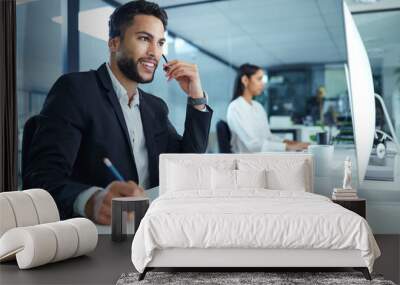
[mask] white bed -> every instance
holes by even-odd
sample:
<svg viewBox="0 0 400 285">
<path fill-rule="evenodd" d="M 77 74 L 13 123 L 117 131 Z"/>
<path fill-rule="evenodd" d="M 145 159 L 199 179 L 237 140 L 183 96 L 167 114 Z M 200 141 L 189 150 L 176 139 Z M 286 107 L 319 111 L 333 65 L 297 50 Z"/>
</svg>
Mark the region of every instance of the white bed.
<svg viewBox="0 0 400 285">
<path fill-rule="evenodd" d="M 156 267 L 347 267 L 361 268 L 367 279 L 380 252 L 367 223 L 362 217 L 332 202 L 328 198 L 312 193 L 313 169 L 312 156 L 305 154 L 275 154 L 239 155 L 221 155 L 169 154 L 160 156 L 160 197 L 153 202 L 137 230 L 132 246 L 132 261 L 137 270 L 142 273 L 141 279 L 149 269 Z"/>
</svg>

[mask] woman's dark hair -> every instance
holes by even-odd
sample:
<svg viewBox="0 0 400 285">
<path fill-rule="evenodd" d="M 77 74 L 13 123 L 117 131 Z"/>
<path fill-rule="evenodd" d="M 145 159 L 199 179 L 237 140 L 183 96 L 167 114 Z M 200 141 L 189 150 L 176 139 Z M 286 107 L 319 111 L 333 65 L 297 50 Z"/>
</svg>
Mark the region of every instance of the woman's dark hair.
<svg viewBox="0 0 400 285">
<path fill-rule="evenodd" d="M 243 95 L 244 90 L 244 86 L 241 80 L 241 79 L 244 75 L 248 77 L 249 78 L 257 72 L 257 71 L 263 69 L 260 67 L 252 64 L 246 63 L 240 66 L 235 80 L 232 101 L 239 97 Z"/>
<path fill-rule="evenodd" d="M 134 20 L 134 16 L 139 15 L 151 15 L 156 17 L 162 21 L 165 30 L 167 26 L 168 18 L 166 13 L 164 9 L 160 8 L 158 4 L 150 2 L 143 0 L 129 2 L 119 7 L 114 11 L 110 17 L 109 22 L 109 38 L 113 38 L 119 36 L 123 38 L 125 32 L 128 27 L 132 24 Z"/>
</svg>

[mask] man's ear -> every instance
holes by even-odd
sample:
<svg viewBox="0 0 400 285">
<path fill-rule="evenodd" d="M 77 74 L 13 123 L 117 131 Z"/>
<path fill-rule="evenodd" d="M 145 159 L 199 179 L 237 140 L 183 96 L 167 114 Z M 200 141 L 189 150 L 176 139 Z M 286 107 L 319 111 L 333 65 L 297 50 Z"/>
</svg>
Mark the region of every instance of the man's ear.
<svg viewBox="0 0 400 285">
<path fill-rule="evenodd" d="M 241 81 L 244 86 L 247 86 L 248 84 L 249 79 L 248 78 L 246 75 L 244 75 L 241 77 Z"/>
<path fill-rule="evenodd" d="M 115 38 L 110 38 L 108 42 L 108 45 L 110 52 L 117 52 L 119 49 L 120 41 L 120 37 L 113 37 Z"/>
</svg>

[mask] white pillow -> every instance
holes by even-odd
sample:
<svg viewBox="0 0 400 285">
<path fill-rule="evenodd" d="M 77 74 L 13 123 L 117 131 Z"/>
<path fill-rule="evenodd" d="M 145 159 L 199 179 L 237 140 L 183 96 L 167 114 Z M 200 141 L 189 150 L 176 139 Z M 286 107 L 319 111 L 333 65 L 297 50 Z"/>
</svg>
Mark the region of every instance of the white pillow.
<svg viewBox="0 0 400 285">
<path fill-rule="evenodd" d="M 261 170 L 236 170 L 236 174 L 237 188 L 267 188 L 268 184 L 267 183 L 267 173 L 265 169 Z"/>
<path fill-rule="evenodd" d="M 211 172 L 212 180 L 212 190 L 237 190 L 243 188 L 267 188 L 267 178 L 265 170 L 233 170 L 217 169 L 213 168 Z"/>
<path fill-rule="evenodd" d="M 212 168 L 211 172 L 212 182 L 212 189 L 215 190 L 236 190 L 236 184 L 237 186 L 236 179 L 236 170 L 222 169 L 218 169 Z"/>
<path fill-rule="evenodd" d="M 211 189 L 211 167 L 202 167 L 194 165 L 188 165 L 173 163 L 168 163 L 168 177 L 167 182 L 169 191 L 181 191 L 197 189 Z"/>
<path fill-rule="evenodd" d="M 266 171 L 267 188 L 275 190 L 304 191 L 311 188 L 310 183 L 312 183 L 309 178 L 310 167 L 307 161 L 303 160 L 304 159 L 280 158 L 255 158 L 250 159 L 246 158 L 242 159 L 238 159 L 238 169 L 241 170 L 252 170 L 250 171 L 265 169 Z"/>
<path fill-rule="evenodd" d="M 202 159 L 177 158 L 169 161 L 165 164 L 167 177 L 166 178 L 166 191 L 200 190 L 204 192 L 204 190 L 211 191 L 212 189 L 212 176 L 211 172 L 213 168 L 218 169 L 235 169 L 236 165 L 236 161 L 233 159 L 208 159 L 207 156 L 200 156 Z"/>
<path fill-rule="evenodd" d="M 284 171 L 276 169 L 271 169 L 267 171 L 267 175 L 268 187 L 270 189 L 277 190 L 300 191 L 306 191 L 307 183 L 307 178 L 306 165 L 304 162 L 302 163 L 293 164 L 289 171 Z"/>
</svg>

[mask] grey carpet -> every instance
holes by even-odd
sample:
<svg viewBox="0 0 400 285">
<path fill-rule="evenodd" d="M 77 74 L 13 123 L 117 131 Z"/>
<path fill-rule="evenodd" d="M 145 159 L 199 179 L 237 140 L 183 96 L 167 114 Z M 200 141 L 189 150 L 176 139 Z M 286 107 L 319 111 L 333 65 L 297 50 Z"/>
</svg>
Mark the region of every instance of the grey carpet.
<svg viewBox="0 0 400 285">
<path fill-rule="evenodd" d="M 373 281 L 366 280 L 360 272 L 148 272 L 144 280 L 138 281 L 139 273 L 134 273 L 122 274 L 116 285 L 131 285 L 138 284 L 142 285 L 149 284 L 155 284 L 159 285 L 168 284 L 174 285 L 199 284 L 211 284 L 215 285 L 220 284 L 226 285 L 241 284 L 266 284 L 270 285 L 281 284 L 287 285 L 298 284 L 323 284 L 332 285 L 363 284 L 396 285 L 392 281 L 384 280 L 381 275 L 372 275 Z"/>
</svg>

